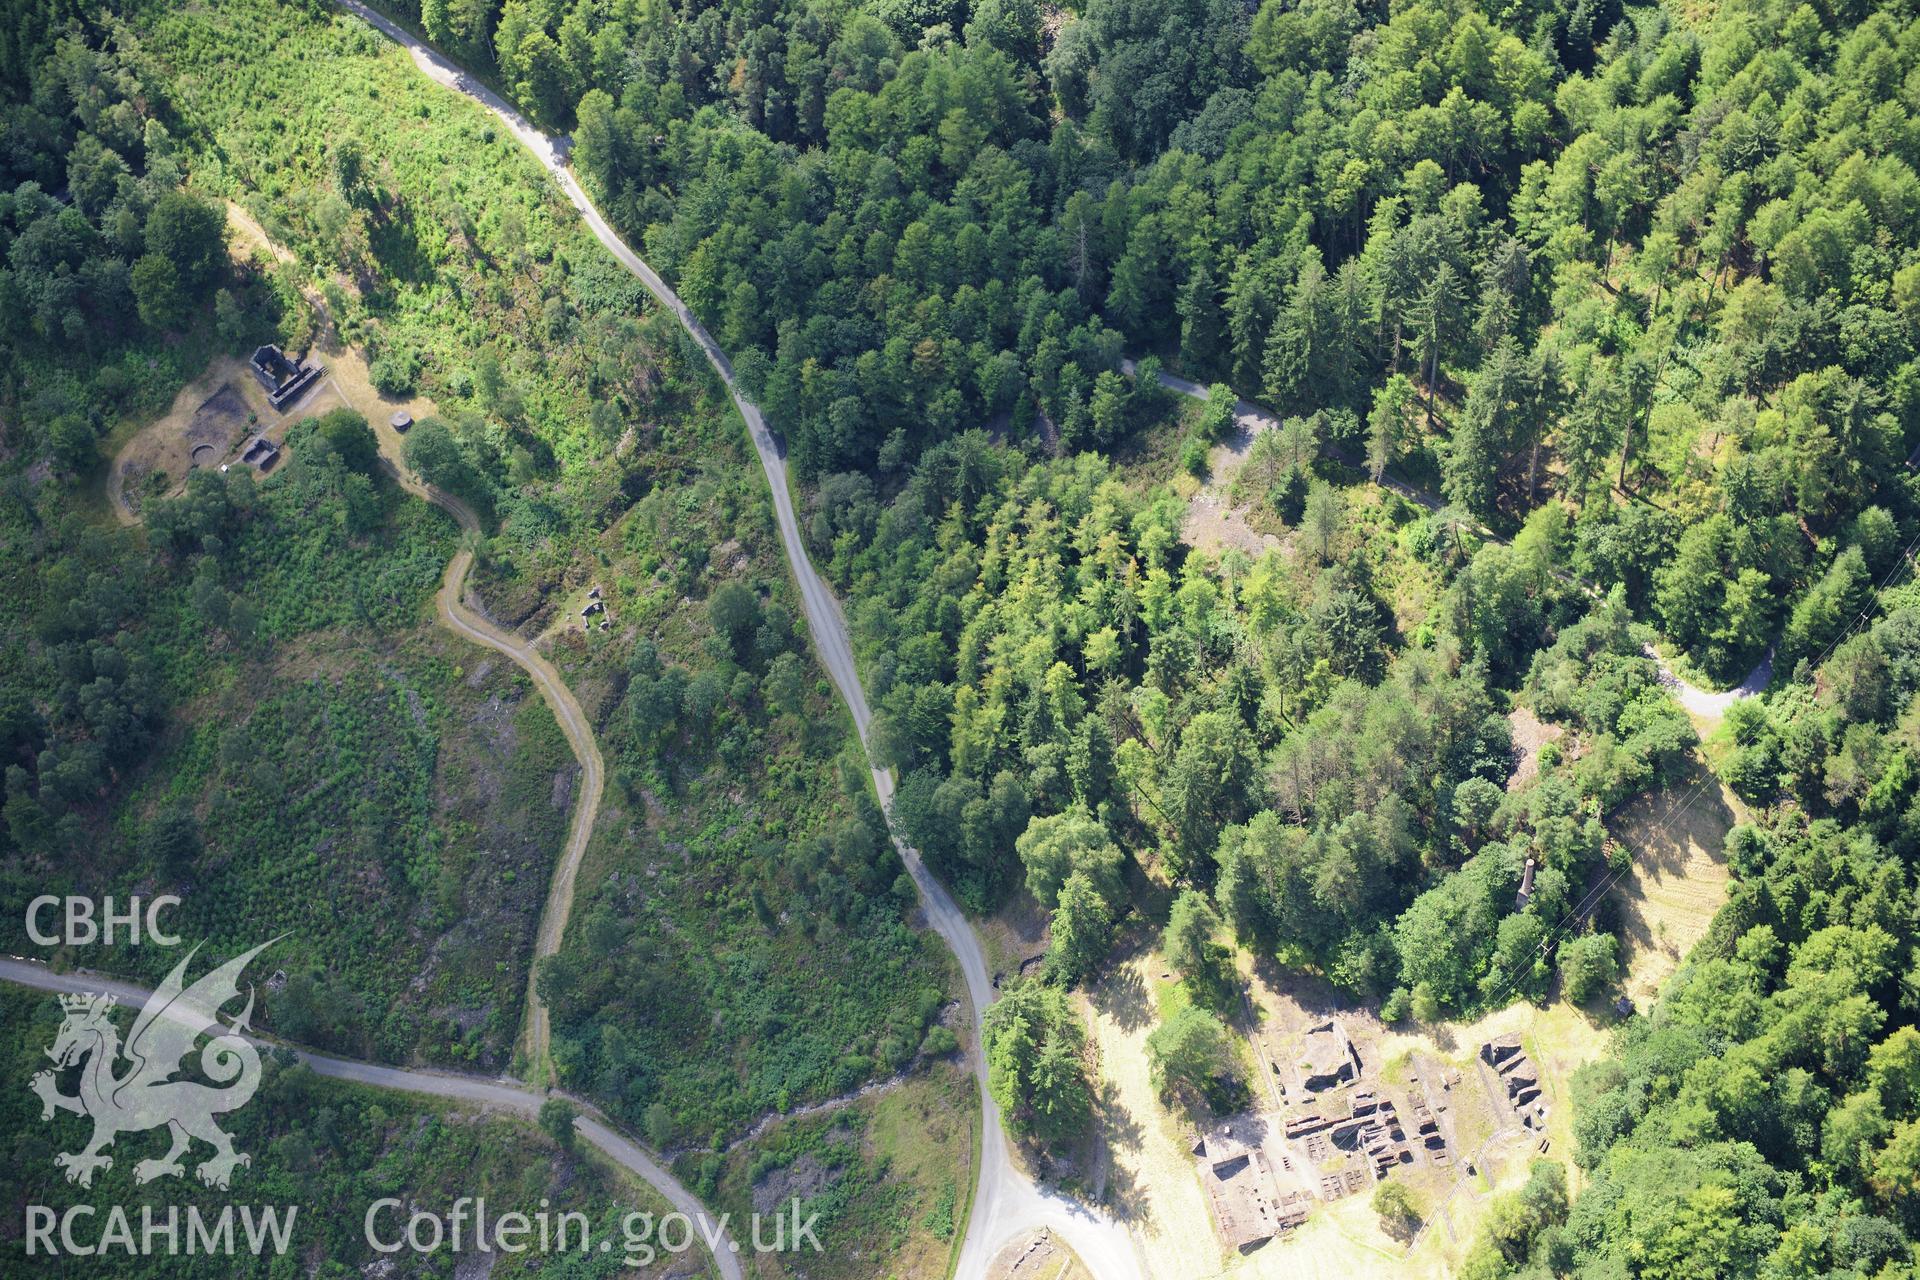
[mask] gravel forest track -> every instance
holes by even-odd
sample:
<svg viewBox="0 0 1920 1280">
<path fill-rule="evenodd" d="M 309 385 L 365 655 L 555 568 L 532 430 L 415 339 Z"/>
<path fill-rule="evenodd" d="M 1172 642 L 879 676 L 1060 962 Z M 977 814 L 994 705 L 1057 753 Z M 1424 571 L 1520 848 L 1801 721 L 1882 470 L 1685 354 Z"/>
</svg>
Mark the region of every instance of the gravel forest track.
<svg viewBox="0 0 1920 1280">
<path fill-rule="evenodd" d="M 308 1051 L 255 1036 L 256 1045 L 288 1048 L 305 1065 L 321 1077 L 508 1112 L 533 1121 L 550 1094 L 512 1080 L 371 1064 Z M 724 1280 L 746 1280 L 737 1242 L 727 1222 L 710 1217 L 698 1199 L 642 1148 L 604 1122 L 586 1103 L 575 1122 L 576 1130 L 609 1159 L 648 1182 L 675 1209 L 696 1223 L 695 1239 L 717 1241 L 711 1253 Z M 0 956 L 0 979 L 30 989 L 61 994 L 105 993 L 138 1010 L 152 991 L 125 981 L 87 972 L 57 973 L 35 961 Z"/>
<path fill-rule="evenodd" d="M 568 163 L 570 140 L 546 135 L 497 94 L 413 34 L 358 0 L 335 2 L 407 50 L 424 76 L 485 106 L 544 165 L 595 236 L 674 316 L 705 353 L 746 424 L 768 482 L 776 522 L 817 654 L 846 705 L 864 744 L 871 717 L 838 601 L 813 566 L 799 535 L 784 456 L 760 410 L 737 385 L 730 360 L 674 291 L 611 228 L 575 179 Z M 1016 1235 L 1045 1227 L 1062 1236 L 1100 1280 L 1124 1280 L 1145 1275 L 1137 1247 L 1126 1228 L 1106 1212 L 1039 1186 L 1016 1164 L 988 1086 L 985 1056 L 980 1047 L 983 1012 L 994 996 L 983 948 L 961 910 L 913 848 L 896 839 L 898 850 L 919 891 L 929 926 L 945 941 L 957 961 L 970 998 L 975 1036 L 972 1060 L 982 1111 L 981 1159 L 956 1273 L 960 1280 L 982 1280 L 999 1245 Z M 881 806 L 889 806 L 895 789 L 891 773 L 877 768 L 871 773 Z"/>
</svg>

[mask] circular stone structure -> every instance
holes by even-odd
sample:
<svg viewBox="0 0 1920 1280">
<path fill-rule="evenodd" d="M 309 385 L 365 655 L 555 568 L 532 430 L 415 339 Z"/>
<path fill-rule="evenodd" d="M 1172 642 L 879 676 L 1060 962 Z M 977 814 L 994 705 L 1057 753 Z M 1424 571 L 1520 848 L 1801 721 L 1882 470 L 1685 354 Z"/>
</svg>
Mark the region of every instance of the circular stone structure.
<svg viewBox="0 0 1920 1280">
<path fill-rule="evenodd" d="M 390 424 L 396 432 L 406 432 L 413 424 L 413 419 L 405 410 L 395 411 L 390 420 Z"/>
<path fill-rule="evenodd" d="M 213 445 L 204 443 L 193 446 L 190 452 L 190 463 L 193 468 L 200 468 L 209 465 L 214 461 L 216 451 Z"/>
</svg>

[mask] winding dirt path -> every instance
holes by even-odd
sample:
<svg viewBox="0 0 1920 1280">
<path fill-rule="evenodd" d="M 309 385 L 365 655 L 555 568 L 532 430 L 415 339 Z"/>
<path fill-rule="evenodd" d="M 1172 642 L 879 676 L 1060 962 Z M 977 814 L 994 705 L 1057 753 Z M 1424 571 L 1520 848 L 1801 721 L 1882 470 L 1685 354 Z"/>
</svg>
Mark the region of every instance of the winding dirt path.
<svg viewBox="0 0 1920 1280">
<path fill-rule="evenodd" d="M 550 1015 L 537 990 L 536 969 L 540 960 L 558 953 L 569 919 L 578 872 L 596 821 L 604 790 L 604 764 L 591 723 L 557 669 L 528 641 L 496 625 L 466 600 L 466 583 L 475 559 L 472 547 L 464 544 L 448 562 L 435 602 L 439 624 L 465 640 L 501 654 L 527 674 L 549 707 L 582 770 L 582 782 L 573 809 L 567 841 L 555 864 L 535 938 L 528 974 L 525 1015 L 520 1043 L 528 1089 L 552 1083 Z M 478 517 L 464 502 L 415 478 L 404 464 L 402 436 L 387 422 L 386 406 L 368 387 L 357 397 L 330 375 L 321 385 L 363 414 L 376 434 L 382 465 L 403 489 L 448 513 L 465 535 L 476 536 L 482 531 Z M 698 1205 L 680 1185 L 649 1159 L 645 1167 L 631 1166 L 671 1200 L 678 1196 Z M 423 1073 L 407 1073 L 365 1064 L 349 1064 L 370 1083 Z M 140 518 L 112 491 L 110 504 L 123 523 L 138 524 Z M 285 416 L 287 424 L 307 414 L 296 411 Z M 116 459 L 109 477 L 120 470 Z"/>
<path fill-rule="evenodd" d="M 529 965 L 525 1021 L 521 1041 L 529 1083 L 549 1083 L 553 1077 L 550 1052 L 551 1017 L 537 990 L 536 971 L 539 960 L 557 954 L 569 919 L 578 872 L 592 833 L 604 791 L 605 766 L 591 723 L 559 672 L 529 641 L 501 628 L 466 602 L 466 581 L 475 559 L 472 547 L 464 544 L 448 563 L 435 603 L 440 624 L 471 642 L 502 654 L 527 674 L 548 704 L 582 770 L 582 785 L 575 803 L 566 844 L 552 874 Z M 475 513 L 462 501 L 411 476 L 401 459 L 400 436 L 383 422 L 376 429 L 386 469 L 403 488 L 447 512 L 466 535 L 479 536 L 482 527 Z"/>
<path fill-rule="evenodd" d="M 582 769 L 582 786 L 576 802 L 566 845 L 555 866 L 537 932 L 528 976 L 527 1014 L 522 1038 L 529 1080 L 538 1083 L 552 1079 L 549 1011 L 537 992 L 536 969 L 539 960 L 558 954 L 570 915 L 578 872 L 597 818 L 604 787 L 604 763 L 588 719 L 558 671 L 527 642 L 499 628 L 467 607 L 463 599 L 465 578 L 473 563 L 473 550 L 463 547 L 449 563 L 436 601 L 441 623 L 473 642 L 503 654 L 529 675 L 547 702 Z"/>
</svg>

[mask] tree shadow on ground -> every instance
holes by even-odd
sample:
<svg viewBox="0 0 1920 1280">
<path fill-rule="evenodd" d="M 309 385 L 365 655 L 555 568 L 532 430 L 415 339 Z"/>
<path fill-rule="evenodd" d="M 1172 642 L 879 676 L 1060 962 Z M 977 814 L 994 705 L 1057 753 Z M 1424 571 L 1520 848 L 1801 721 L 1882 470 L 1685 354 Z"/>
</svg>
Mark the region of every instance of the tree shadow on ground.
<svg viewBox="0 0 1920 1280">
<path fill-rule="evenodd" d="M 1097 1132 L 1105 1134 L 1108 1151 L 1105 1186 L 1105 1202 L 1118 1220 L 1130 1226 L 1140 1226 L 1152 1220 L 1152 1209 L 1146 1188 L 1139 1182 L 1131 1168 L 1110 1158 L 1113 1151 L 1139 1152 L 1145 1137 L 1142 1121 L 1120 1102 L 1116 1088 L 1111 1081 L 1102 1083 L 1094 1101 Z"/>
<path fill-rule="evenodd" d="M 1092 991 L 1093 1005 L 1099 1013 L 1112 1019 L 1122 1031 L 1131 1034 L 1148 1025 L 1154 1018 L 1153 1000 L 1136 968 L 1124 967 L 1115 971 Z"/>
</svg>

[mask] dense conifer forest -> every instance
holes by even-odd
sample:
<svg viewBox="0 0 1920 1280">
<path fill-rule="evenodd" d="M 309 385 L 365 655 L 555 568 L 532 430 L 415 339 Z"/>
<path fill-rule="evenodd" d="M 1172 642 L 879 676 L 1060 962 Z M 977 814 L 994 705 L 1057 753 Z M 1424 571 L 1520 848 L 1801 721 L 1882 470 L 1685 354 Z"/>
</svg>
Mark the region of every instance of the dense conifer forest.
<svg viewBox="0 0 1920 1280">
<path fill-rule="evenodd" d="M 1234 0 L 394 0 L 383 7 L 558 132 L 590 194 L 724 347 L 794 465 L 807 549 L 842 598 L 896 802 L 884 815 L 807 646 L 745 436 L 682 338 L 582 234 L 507 139 L 419 111 L 438 153 L 326 137 L 326 111 L 248 66 L 237 32 L 282 49 L 278 71 L 380 49 L 327 4 L 233 0 L 226 25 L 162 4 L 10 4 L 0 36 L 0 746 L 6 789 L 0 872 L 10 902 L 53 875 L 203 883 L 195 923 L 233 933 L 244 889 L 361 868 L 367 909 L 409 941 L 323 963 L 321 942 L 362 943 L 366 918 L 294 919 L 315 944 L 268 1016 L 291 1036 L 397 1060 L 505 1061 L 558 817 L 535 804 L 564 758 L 529 722 L 495 807 L 459 807 L 435 781 L 476 752 L 462 665 L 419 634 L 455 533 L 397 486 L 353 413 L 307 424 L 278 476 L 196 474 L 123 530 L 100 498 L 109 459 L 218 354 L 326 331 L 363 348 L 380 391 L 435 399 L 405 464 L 482 513 L 477 590 L 534 634 L 602 578 L 639 629 L 562 656 L 607 744 L 617 810 L 594 846 L 567 947 L 542 967 L 562 1079 L 675 1153 L 703 1193 L 740 1194 L 726 1153 L 759 1116 L 945 1063 L 950 976 L 917 921 L 888 821 L 981 922 L 1035 912 L 1049 944 L 985 1015 L 992 1094 L 1027 1151 L 1072 1177 L 1104 1104 L 1078 1003 L 1120 956 L 1153 947 L 1182 981 L 1151 1042 L 1155 1085 L 1202 1116 L 1245 1105 L 1243 966 L 1315 979 L 1392 1026 L 1464 1024 L 1519 1002 L 1575 1004 L 1610 1040 L 1573 1080 L 1575 1143 L 1492 1203 L 1462 1275 L 1904 1277 L 1920 1225 L 1920 996 L 1913 979 L 1920 841 L 1920 485 L 1920 23 L 1903 3 Z M 1643 858 L 1623 814 L 1677 818 L 1726 788 L 1725 902 L 1654 1002 L 1617 1007 L 1631 944 L 1615 890 Z M 506 922 L 511 944 L 463 949 L 428 1000 L 399 993 L 442 929 L 474 916 Z M 448 811 L 516 848 L 508 877 L 480 886 L 440 836 Z M 382 655 L 252 698 L 247 678 L 336 642 Z M 224 200 L 247 204 L 292 258 L 229 259 Z M 941 1218 L 898 1186 L 887 1200 L 895 1242 Z M 836 1136 L 851 1188 L 882 1186 L 887 1163 Z M 755 1180 L 802 1157 L 787 1140 L 747 1163 Z M 256 800 L 321 802 L 285 823 Z"/>
</svg>

